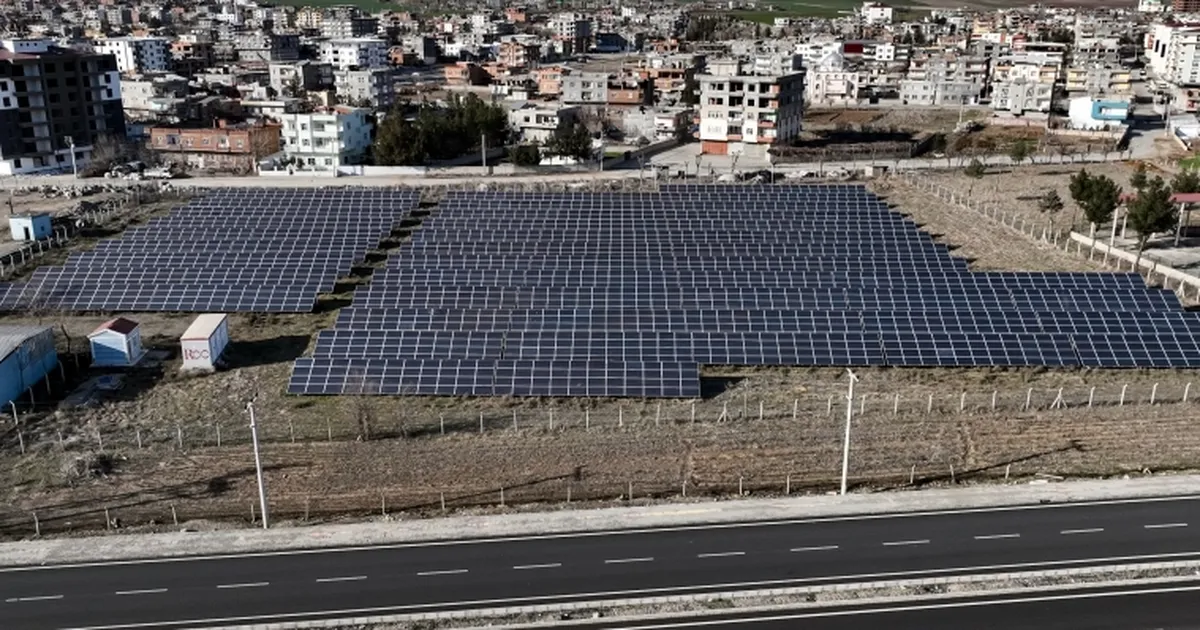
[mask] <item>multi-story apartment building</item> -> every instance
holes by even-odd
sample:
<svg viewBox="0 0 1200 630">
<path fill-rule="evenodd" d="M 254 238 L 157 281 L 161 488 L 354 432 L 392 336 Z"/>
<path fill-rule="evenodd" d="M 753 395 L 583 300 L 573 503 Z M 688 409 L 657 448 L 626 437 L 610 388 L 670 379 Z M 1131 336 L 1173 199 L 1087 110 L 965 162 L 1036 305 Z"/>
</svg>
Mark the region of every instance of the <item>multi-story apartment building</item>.
<svg viewBox="0 0 1200 630">
<path fill-rule="evenodd" d="M 586 15 L 574 13 L 563 13 L 552 18 L 549 25 L 554 34 L 554 39 L 562 44 L 566 55 L 574 55 L 584 53 L 590 48 L 592 39 L 592 24 Z"/>
<path fill-rule="evenodd" d="M 302 91 L 313 92 L 331 89 L 334 85 L 334 69 L 330 64 L 317 62 L 309 60 L 304 60 L 294 63 L 272 63 L 268 64 L 269 80 L 269 85 L 277 94 L 285 96 L 293 96 Z"/>
<path fill-rule="evenodd" d="M 299 35 L 294 33 L 282 33 L 262 31 L 255 31 L 238 34 L 233 42 L 239 60 L 245 62 L 291 62 L 299 60 Z"/>
<path fill-rule="evenodd" d="M 608 73 L 571 70 L 569 73 L 564 73 L 561 79 L 561 99 L 564 104 L 575 105 L 605 105 L 608 101 L 608 85 L 611 77 Z"/>
<path fill-rule="evenodd" d="M 497 60 L 508 67 L 519 68 L 531 68 L 537 65 L 541 60 L 541 47 L 538 43 L 525 42 L 514 40 L 507 40 L 499 44 L 497 54 Z"/>
<path fill-rule="evenodd" d="M 7 175 L 71 168 L 73 156 L 77 166 L 90 160 L 93 141 L 104 135 L 125 136 L 126 128 L 121 102 L 120 75 L 114 58 L 109 55 L 87 54 L 53 46 L 49 40 L 19 39 L 0 41 L 0 174 Z"/>
<path fill-rule="evenodd" d="M 358 69 L 381 68 L 388 66 L 388 43 L 379 38 L 366 37 L 349 39 L 327 40 L 320 43 L 319 54 L 321 61 L 330 64 L 336 69 L 360 68 Z"/>
<path fill-rule="evenodd" d="M 862 72 L 848 64 L 842 55 L 834 53 L 805 72 L 805 101 L 810 104 L 824 105 L 849 104 L 858 102 L 861 97 L 865 79 Z"/>
<path fill-rule="evenodd" d="M 334 85 L 339 103 L 377 109 L 390 109 L 395 103 L 396 97 L 394 80 L 396 75 L 391 68 L 373 68 L 369 69 L 340 69 L 334 71 Z"/>
<path fill-rule="evenodd" d="M 681 98 L 689 78 L 694 76 L 704 61 L 703 56 L 681 53 L 673 54 L 651 54 L 639 56 L 635 63 L 627 62 L 623 68 L 624 72 L 641 80 L 649 82 L 656 103 L 666 99 L 677 101 Z"/>
<path fill-rule="evenodd" d="M 115 58 L 119 72 L 126 74 L 136 74 L 165 71 L 169 69 L 169 42 L 166 38 L 152 37 L 121 37 L 96 40 L 93 47 L 97 53 L 111 55 Z"/>
<path fill-rule="evenodd" d="M 170 51 L 172 71 L 183 76 L 191 77 L 198 72 L 215 64 L 214 44 L 205 36 L 202 37 L 194 34 L 186 34 L 171 43 Z"/>
<path fill-rule="evenodd" d="M 1090 96 L 1125 95 L 1132 93 L 1132 79 L 1130 70 L 1119 66 L 1092 65 L 1090 66 L 1071 66 L 1066 69 L 1064 86 L 1066 91 L 1072 93 L 1082 93 Z"/>
<path fill-rule="evenodd" d="M 364 37 L 375 36 L 379 29 L 379 21 L 375 18 L 368 16 L 344 16 L 346 17 L 328 18 L 324 19 L 320 28 L 322 36 L 332 39 L 351 39 Z"/>
<path fill-rule="evenodd" d="M 740 59 L 709 61 L 705 72 L 696 75 L 700 93 L 700 137 L 703 153 L 728 154 L 749 153 L 764 157 L 770 145 L 790 142 L 799 136 L 803 116 L 804 74 L 802 70 L 780 75 L 753 74 L 750 70 L 752 64 Z"/>
<path fill-rule="evenodd" d="M 1049 112 L 1053 102 L 1054 85 L 1019 78 L 1014 80 L 997 82 L 993 86 L 991 101 L 992 110 L 1003 111 L 1018 115 L 1028 112 Z"/>
<path fill-rule="evenodd" d="M 340 166 L 358 164 L 364 159 L 370 146 L 372 125 L 369 117 L 370 109 L 338 106 L 309 113 L 286 114 L 282 116 L 282 134 L 285 154 L 304 167 L 316 170 L 331 170 Z"/>
</svg>

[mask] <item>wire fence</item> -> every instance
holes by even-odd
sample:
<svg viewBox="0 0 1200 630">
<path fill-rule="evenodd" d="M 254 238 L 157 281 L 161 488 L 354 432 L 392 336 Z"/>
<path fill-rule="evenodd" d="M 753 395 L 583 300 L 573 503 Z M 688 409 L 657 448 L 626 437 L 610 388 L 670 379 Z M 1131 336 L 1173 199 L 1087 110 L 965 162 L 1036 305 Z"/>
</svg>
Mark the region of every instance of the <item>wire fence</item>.
<svg viewBox="0 0 1200 630">
<path fill-rule="evenodd" d="M 487 435 L 499 432 L 548 435 L 581 431 L 650 430 L 681 425 L 735 422 L 803 422 L 846 413 L 846 394 L 807 394 L 789 399 L 759 397 L 745 390 L 705 400 L 642 401 L 570 406 L 516 406 L 478 411 L 414 412 L 396 408 L 395 400 L 366 396 L 346 396 L 340 411 L 300 417 L 293 409 L 256 406 L 259 423 L 259 438 L 265 443 L 289 443 L 431 438 L 452 435 Z M 928 416 L 1041 413 L 1083 408 L 1193 403 L 1197 393 L 1190 382 L 1134 382 L 1078 387 L 940 391 L 894 393 L 857 392 L 852 405 L 854 417 Z M 251 437 L 246 418 L 227 409 L 185 414 L 192 419 L 173 422 L 132 422 L 117 426 L 52 424 L 49 414 L 24 418 L 14 409 L 9 411 L 0 448 L 15 453 L 168 450 L 179 451 L 250 444 Z"/>
</svg>

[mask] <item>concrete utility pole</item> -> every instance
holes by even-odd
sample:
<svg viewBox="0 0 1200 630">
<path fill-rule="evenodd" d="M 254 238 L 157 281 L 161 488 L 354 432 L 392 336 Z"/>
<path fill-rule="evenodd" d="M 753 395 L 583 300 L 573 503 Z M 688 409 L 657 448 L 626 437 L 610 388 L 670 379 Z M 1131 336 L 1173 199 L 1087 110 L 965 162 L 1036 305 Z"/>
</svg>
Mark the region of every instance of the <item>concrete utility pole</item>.
<svg viewBox="0 0 1200 630">
<path fill-rule="evenodd" d="M 261 461 L 257 428 L 257 425 L 254 412 L 253 401 L 246 403 L 246 409 L 249 414 L 253 449 L 255 462 L 257 481 L 262 519 L 262 525 L 264 529 L 269 528 L 268 505 Z"/>
<path fill-rule="evenodd" d="M 859 379 L 851 370 L 847 369 L 849 380 L 847 399 L 842 468 L 840 494 L 845 495 L 847 491 L 848 469 L 850 449 L 851 424 L 853 413 L 854 385 Z"/>
<path fill-rule="evenodd" d="M 72 167 L 73 171 L 73 177 L 78 179 L 78 172 L 75 145 L 73 138 L 73 136 L 66 136 L 65 140 L 70 149 Z"/>
<path fill-rule="evenodd" d="M 485 169 L 487 166 L 487 151 L 486 132 L 481 135 L 481 151 L 482 165 Z"/>
</svg>

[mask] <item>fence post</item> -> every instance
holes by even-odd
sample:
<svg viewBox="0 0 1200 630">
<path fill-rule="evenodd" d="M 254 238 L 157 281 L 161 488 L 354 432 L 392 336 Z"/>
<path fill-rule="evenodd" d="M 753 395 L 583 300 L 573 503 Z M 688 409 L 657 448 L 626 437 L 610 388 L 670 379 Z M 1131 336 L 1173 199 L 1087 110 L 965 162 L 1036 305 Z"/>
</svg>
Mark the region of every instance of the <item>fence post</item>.
<svg viewBox="0 0 1200 630">
<path fill-rule="evenodd" d="M 897 416 L 898 412 L 898 407 L 900 399 L 900 395 L 898 393 L 894 394 L 893 409 L 893 417 Z"/>
<path fill-rule="evenodd" d="M 1185 386 L 1182 402 L 1186 403 L 1188 402 L 1191 384 L 1189 381 Z"/>
<path fill-rule="evenodd" d="M 629 501 L 633 500 L 632 482 L 631 480 L 627 482 L 627 491 L 626 500 Z"/>
<path fill-rule="evenodd" d="M 181 425 L 177 424 L 177 443 L 179 450 L 183 450 L 183 437 L 182 432 Z"/>
<path fill-rule="evenodd" d="M 503 507 L 505 506 L 505 496 L 504 487 L 500 486 L 499 490 L 500 496 L 500 506 Z"/>
<path fill-rule="evenodd" d="M 439 416 L 439 426 L 441 435 L 445 435 L 445 423 L 444 414 Z"/>
<path fill-rule="evenodd" d="M 761 422 L 764 418 L 764 405 L 763 401 L 760 400 L 759 407 L 758 420 Z"/>
<path fill-rule="evenodd" d="M 26 454 L 26 448 L 22 430 L 18 427 L 16 431 L 17 433 L 19 444 L 20 454 Z"/>
<path fill-rule="evenodd" d="M 696 415 L 696 403 L 694 400 L 691 402 L 690 415 L 690 420 L 693 425 L 695 423 Z"/>
<path fill-rule="evenodd" d="M 39 536 L 41 535 L 40 526 L 40 522 L 36 513 L 37 512 L 31 512 L 34 524 L 35 530 L 35 535 Z"/>
<path fill-rule="evenodd" d="M 623 420 L 623 406 L 618 405 L 618 424 L 619 428 L 623 428 L 624 425 Z"/>
<path fill-rule="evenodd" d="M 656 427 L 660 426 L 661 418 L 662 403 L 658 402 L 656 405 L 655 422 Z"/>
<path fill-rule="evenodd" d="M 585 431 L 590 431 L 590 409 L 585 407 Z"/>
<path fill-rule="evenodd" d="M 932 407 L 933 397 L 932 393 L 928 393 L 927 404 L 927 414 L 933 413 L 932 412 Z"/>
<path fill-rule="evenodd" d="M 327 441 L 332 443 L 332 430 L 331 419 L 326 415 L 327 435 Z"/>
<path fill-rule="evenodd" d="M 222 446 L 221 431 L 221 426 L 219 422 L 215 424 L 216 434 L 216 444 L 218 448 Z"/>
<path fill-rule="evenodd" d="M 862 394 L 859 399 L 860 403 L 859 416 L 863 415 L 865 411 L 865 402 L 867 397 L 866 394 Z"/>
<path fill-rule="evenodd" d="M 998 394 L 997 390 L 994 390 L 991 400 L 991 411 L 995 412 L 997 403 L 997 394 Z"/>
<path fill-rule="evenodd" d="M 174 526 L 178 526 L 179 523 L 176 508 L 174 504 L 171 504 L 170 508 L 171 510 L 172 519 Z"/>
<path fill-rule="evenodd" d="M 518 426 L 517 415 L 516 409 L 514 407 L 512 414 L 513 428 L 514 432 L 519 430 Z"/>
<path fill-rule="evenodd" d="M 1095 386 L 1092 386 L 1089 391 L 1088 406 L 1090 409 L 1093 405 L 1095 389 Z"/>
<path fill-rule="evenodd" d="M 440 504 L 441 510 L 444 513 L 446 510 L 445 495 L 444 491 L 439 493 Z M 568 486 L 568 503 L 569 501 L 569 492 L 570 486 Z"/>
<path fill-rule="evenodd" d="M 1123 406 L 1124 404 L 1128 385 L 1127 383 L 1122 386 L 1119 402 L 1119 406 Z"/>
<path fill-rule="evenodd" d="M 1025 411 L 1028 411 L 1030 409 L 1032 396 L 1032 386 L 1027 391 L 1027 396 L 1024 408 Z"/>
<path fill-rule="evenodd" d="M 687 481 L 685 478 L 681 483 L 681 497 L 682 497 L 686 498 L 687 494 L 686 493 Z"/>
<path fill-rule="evenodd" d="M 738 493 L 739 497 L 744 496 L 744 477 L 741 475 L 739 475 L 739 488 Z"/>
<path fill-rule="evenodd" d="M 797 421 L 798 417 L 798 399 L 794 399 L 793 403 L 792 418 L 793 422 Z"/>
<path fill-rule="evenodd" d="M 289 438 L 292 443 L 295 443 L 296 439 L 295 440 L 294 421 L 290 416 L 288 419 Z"/>
<path fill-rule="evenodd" d="M 966 394 L 964 390 L 960 395 L 960 406 L 959 410 L 961 414 L 965 409 L 965 396 Z"/>
<path fill-rule="evenodd" d="M 790 473 L 785 476 L 785 496 L 790 495 Z"/>
<path fill-rule="evenodd" d="M 143 448 L 143 444 L 141 434 L 140 427 L 135 429 L 135 432 L 137 447 L 139 450 Z"/>
<path fill-rule="evenodd" d="M 910 486 L 915 485 L 915 464 L 913 464 L 910 469 L 910 479 L 909 484 Z"/>
<path fill-rule="evenodd" d="M 479 432 L 481 435 L 484 431 L 484 418 L 483 413 L 479 413 Z"/>
<path fill-rule="evenodd" d="M 554 411 L 552 407 L 548 412 L 548 422 L 549 430 L 552 431 L 554 430 Z"/>
<path fill-rule="evenodd" d="M 1155 382 L 1152 387 L 1152 390 L 1150 396 L 1149 404 L 1154 406 L 1158 387 L 1158 382 Z"/>
</svg>

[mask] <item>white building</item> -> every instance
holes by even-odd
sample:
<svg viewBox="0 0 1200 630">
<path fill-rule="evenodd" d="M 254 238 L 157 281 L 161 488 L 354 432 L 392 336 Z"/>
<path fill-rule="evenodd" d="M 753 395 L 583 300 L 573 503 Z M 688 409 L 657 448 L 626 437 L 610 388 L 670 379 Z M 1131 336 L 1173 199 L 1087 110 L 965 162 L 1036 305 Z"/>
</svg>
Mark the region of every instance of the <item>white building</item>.
<svg viewBox="0 0 1200 630">
<path fill-rule="evenodd" d="M 122 37 L 97 40 L 93 47 L 98 54 L 112 54 L 116 58 L 118 71 L 124 74 L 137 74 L 164 71 L 169 68 L 169 43 L 166 38 L 152 37 Z"/>
<path fill-rule="evenodd" d="M 388 43 L 382 38 L 361 38 L 330 40 L 323 41 L 320 46 L 319 53 L 321 61 L 330 64 L 336 69 L 343 69 L 356 68 L 361 69 L 386 67 L 388 63 Z"/>
<path fill-rule="evenodd" d="M 1017 115 L 1027 112 L 1050 112 L 1053 98 L 1054 85 L 1020 79 L 1009 81 L 996 82 L 993 86 L 991 105 L 993 110 L 1004 111 Z"/>
<path fill-rule="evenodd" d="M 1175 84 L 1190 85 L 1200 84 L 1200 27 L 1187 27 L 1169 24 L 1155 24 L 1147 38 L 1147 48 L 1145 52 L 1151 68 L 1157 76 Z"/>
<path fill-rule="evenodd" d="M 549 141 L 560 126 L 578 120 L 580 112 L 580 107 L 560 107 L 546 106 L 530 102 L 514 103 L 509 115 L 510 126 L 517 132 L 522 142 L 543 144 Z"/>
<path fill-rule="evenodd" d="M 1099 130 L 1118 129 L 1123 127 L 1130 114 L 1130 103 L 1126 100 L 1099 99 L 1085 96 L 1071 99 L 1068 108 L 1068 115 L 1072 129 Z"/>
<path fill-rule="evenodd" d="M 805 101 L 811 104 L 828 105 L 857 103 L 866 80 L 862 73 L 848 67 L 841 53 L 833 53 L 805 73 Z"/>
<path fill-rule="evenodd" d="M 702 152 L 714 154 L 728 154 L 751 153 L 758 157 L 765 157 L 769 145 L 787 143 L 799 136 L 801 128 L 805 79 L 803 70 L 782 74 L 755 74 L 750 71 L 751 65 L 743 60 L 729 59 L 709 61 L 707 73 L 695 75 L 700 93 L 700 136 Z"/>
<path fill-rule="evenodd" d="M 860 14 L 864 22 L 868 24 L 889 24 L 893 22 L 894 16 L 894 11 L 892 7 L 876 2 L 864 2 L 860 10 Z"/>
<path fill-rule="evenodd" d="M 282 116 L 284 153 L 302 167 L 315 170 L 331 170 L 340 166 L 358 164 L 365 156 L 370 146 L 372 126 L 369 119 L 370 109 L 339 106 L 315 112 L 287 114 Z"/>
</svg>

